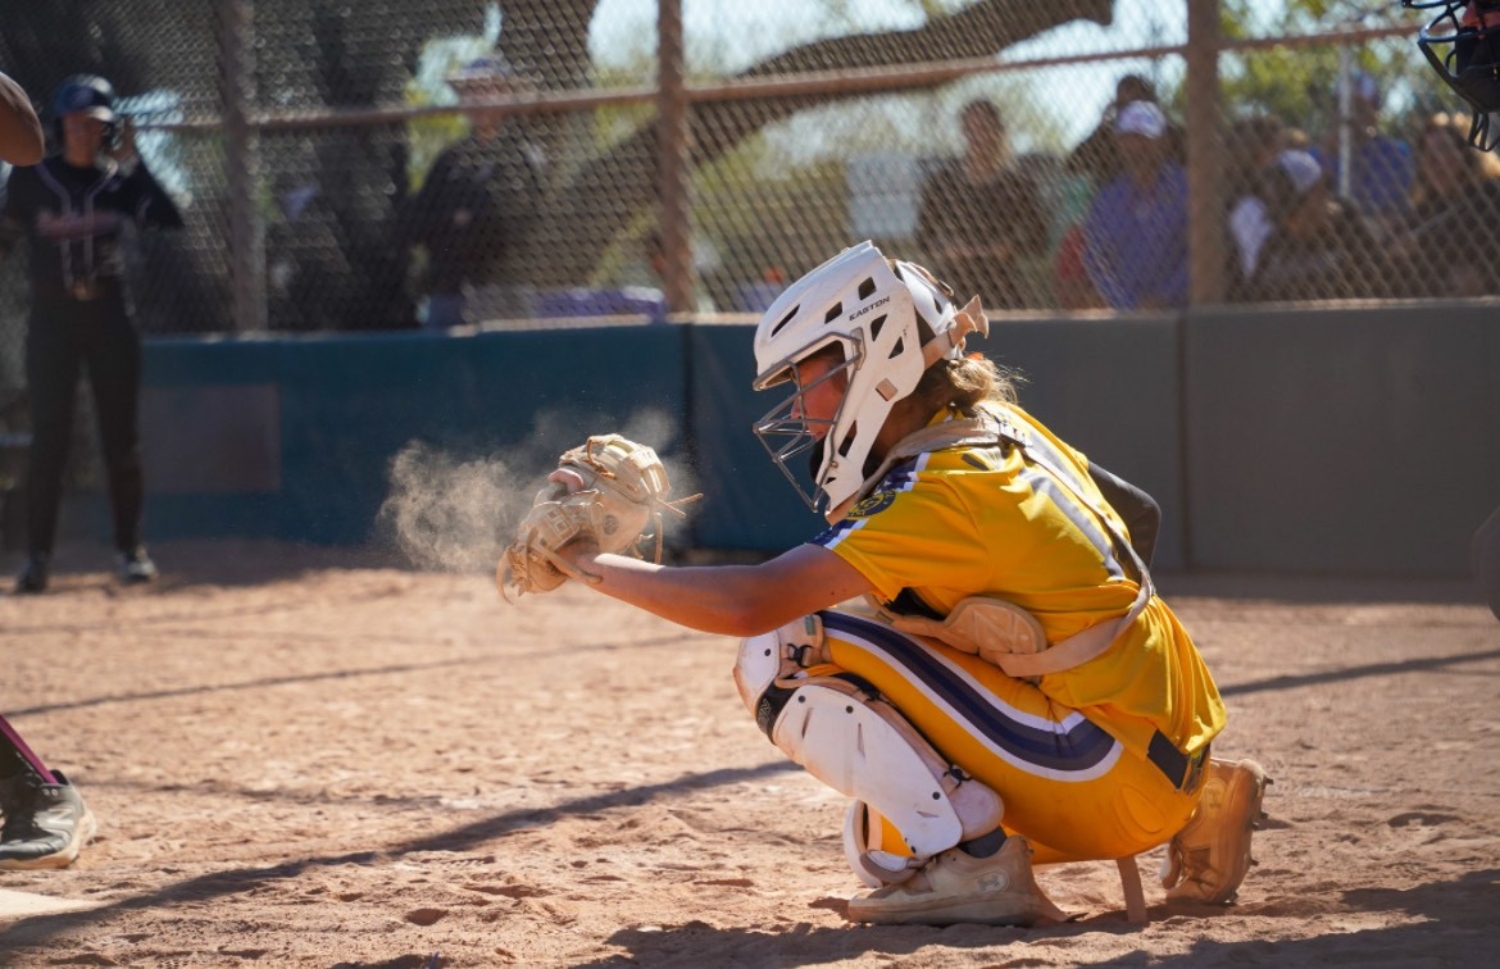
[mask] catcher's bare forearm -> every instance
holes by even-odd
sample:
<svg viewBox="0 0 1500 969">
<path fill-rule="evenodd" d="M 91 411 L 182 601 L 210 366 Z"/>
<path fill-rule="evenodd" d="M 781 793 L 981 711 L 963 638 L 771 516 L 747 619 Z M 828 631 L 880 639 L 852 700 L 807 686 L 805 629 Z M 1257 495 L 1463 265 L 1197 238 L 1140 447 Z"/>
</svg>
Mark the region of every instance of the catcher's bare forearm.
<svg viewBox="0 0 1500 969">
<path fill-rule="evenodd" d="M 667 567 L 621 556 L 579 549 L 565 550 L 579 568 L 599 577 L 590 587 L 674 622 L 706 632 L 742 637 L 763 633 L 803 616 L 870 591 L 868 580 L 834 553 L 817 546 L 803 545 L 761 565 L 746 566 Z"/>
</svg>

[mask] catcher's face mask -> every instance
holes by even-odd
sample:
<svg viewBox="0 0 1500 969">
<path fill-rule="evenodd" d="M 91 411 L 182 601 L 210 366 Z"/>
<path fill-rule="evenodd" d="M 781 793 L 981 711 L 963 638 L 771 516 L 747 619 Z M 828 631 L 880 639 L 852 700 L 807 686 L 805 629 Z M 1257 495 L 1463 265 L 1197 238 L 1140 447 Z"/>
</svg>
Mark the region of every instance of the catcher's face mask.
<svg viewBox="0 0 1500 969">
<path fill-rule="evenodd" d="M 1404 5 L 1416 9 L 1435 9 L 1439 12 L 1420 32 L 1418 45 L 1438 76 L 1470 107 L 1473 114 L 1468 143 L 1482 150 L 1493 150 L 1500 141 L 1500 131 L 1492 128 L 1492 115 L 1500 111 L 1500 0 L 1473 0 L 1467 3 L 1456 0 L 1404 0 Z"/>
<path fill-rule="evenodd" d="M 857 346 L 852 356 L 843 341 L 827 344 L 800 360 L 787 363 L 783 383 L 791 388 L 789 395 L 754 424 L 753 430 L 773 461 L 812 510 L 818 511 L 822 490 L 817 481 L 828 437 L 837 425 L 848 401 L 847 390 L 851 376 L 859 367 L 861 355 Z M 799 475 L 793 468 L 806 461 L 806 475 Z"/>
</svg>

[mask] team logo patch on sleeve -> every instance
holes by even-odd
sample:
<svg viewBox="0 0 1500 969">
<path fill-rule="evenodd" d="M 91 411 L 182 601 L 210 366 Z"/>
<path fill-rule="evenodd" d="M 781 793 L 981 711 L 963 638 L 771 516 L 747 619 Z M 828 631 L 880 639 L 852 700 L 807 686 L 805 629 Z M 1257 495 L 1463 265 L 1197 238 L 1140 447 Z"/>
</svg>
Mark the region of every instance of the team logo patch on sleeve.
<svg viewBox="0 0 1500 969">
<path fill-rule="evenodd" d="M 874 515 L 888 508 L 896 500 L 897 492 L 893 491 L 879 491 L 853 505 L 845 515 L 850 518 L 866 518 Z"/>
</svg>

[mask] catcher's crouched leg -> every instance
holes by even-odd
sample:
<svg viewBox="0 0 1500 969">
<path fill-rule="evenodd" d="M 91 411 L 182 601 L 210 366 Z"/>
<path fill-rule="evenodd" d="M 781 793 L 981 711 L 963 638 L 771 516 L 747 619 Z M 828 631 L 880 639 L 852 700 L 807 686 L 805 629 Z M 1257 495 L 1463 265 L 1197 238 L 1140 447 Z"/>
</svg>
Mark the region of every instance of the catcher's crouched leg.
<svg viewBox="0 0 1500 969">
<path fill-rule="evenodd" d="M 885 883 L 902 880 L 931 857 L 966 840 L 987 834 L 998 828 L 1003 810 L 998 793 L 947 762 L 900 714 L 860 680 L 847 674 L 809 675 L 805 667 L 824 665 L 821 620 L 812 615 L 773 632 L 742 641 L 734 676 L 743 700 L 771 741 L 799 765 L 836 790 L 870 805 L 899 829 L 912 858 L 881 851 L 868 853 L 856 869 L 863 878 Z"/>
<path fill-rule="evenodd" d="M 820 617 L 810 616 L 770 633 L 743 641 L 734 673 L 741 697 L 770 741 L 816 778 L 855 801 L 845 822 L 845 848 L 856 874 L 876 891 L 849 900 L 849 917 L 855 921 L 886 923 L 1027 925 L 1066 917 L 1044 895 L 1032 875 L 1030 847 L 1025 838 L 999 834 L 1003 805 L 998 793 L 948 761 L 895 709 L 865 682 L 828 664 Z M 882 816 L 900 836 L 900 851 L 885 851 L 879 836 L 886 831 Z M 974 854 L 959 845 L 977 840 L 992 842 L 989 855 Z"/>
</svg>

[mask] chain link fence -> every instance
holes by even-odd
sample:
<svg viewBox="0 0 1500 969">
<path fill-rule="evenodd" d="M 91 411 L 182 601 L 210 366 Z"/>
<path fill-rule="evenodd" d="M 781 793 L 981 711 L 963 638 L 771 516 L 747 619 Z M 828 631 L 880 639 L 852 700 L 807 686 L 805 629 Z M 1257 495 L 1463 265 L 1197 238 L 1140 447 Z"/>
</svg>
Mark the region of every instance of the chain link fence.
<svg viewBox="0 0 1500 969">
<path fill-rule="evenodd" d="M 133 252 L 133 296 L 147 333 L 367 330 L 615 319 L 663 321 L 671 313 L 757 313 L 789 281 L 849 243 L 869 237 L 999 308 L 1046 313 L 1179 307 L 1194 302 L 1449 297 L 1500 293 L 1494 260 L 1493 159 L 1462 147 L 1463 120 L 1411 44 L 1418 24 L 1394 2 L 1269 4 L 1175 0 L 908 0 L 741 4 L 696 0 L 60 0 L 16 6 L 0 29 L 0 67 L 27 87 L 50 124 L 49 94 L 67 74 L 92 71 L 114 81 L 148 167 L 183 205 L 185 230 L 143 234 Z M 24 250 L 0 266 L 0 405 L 19 389 L 27 299 Z"/>
</svg>

